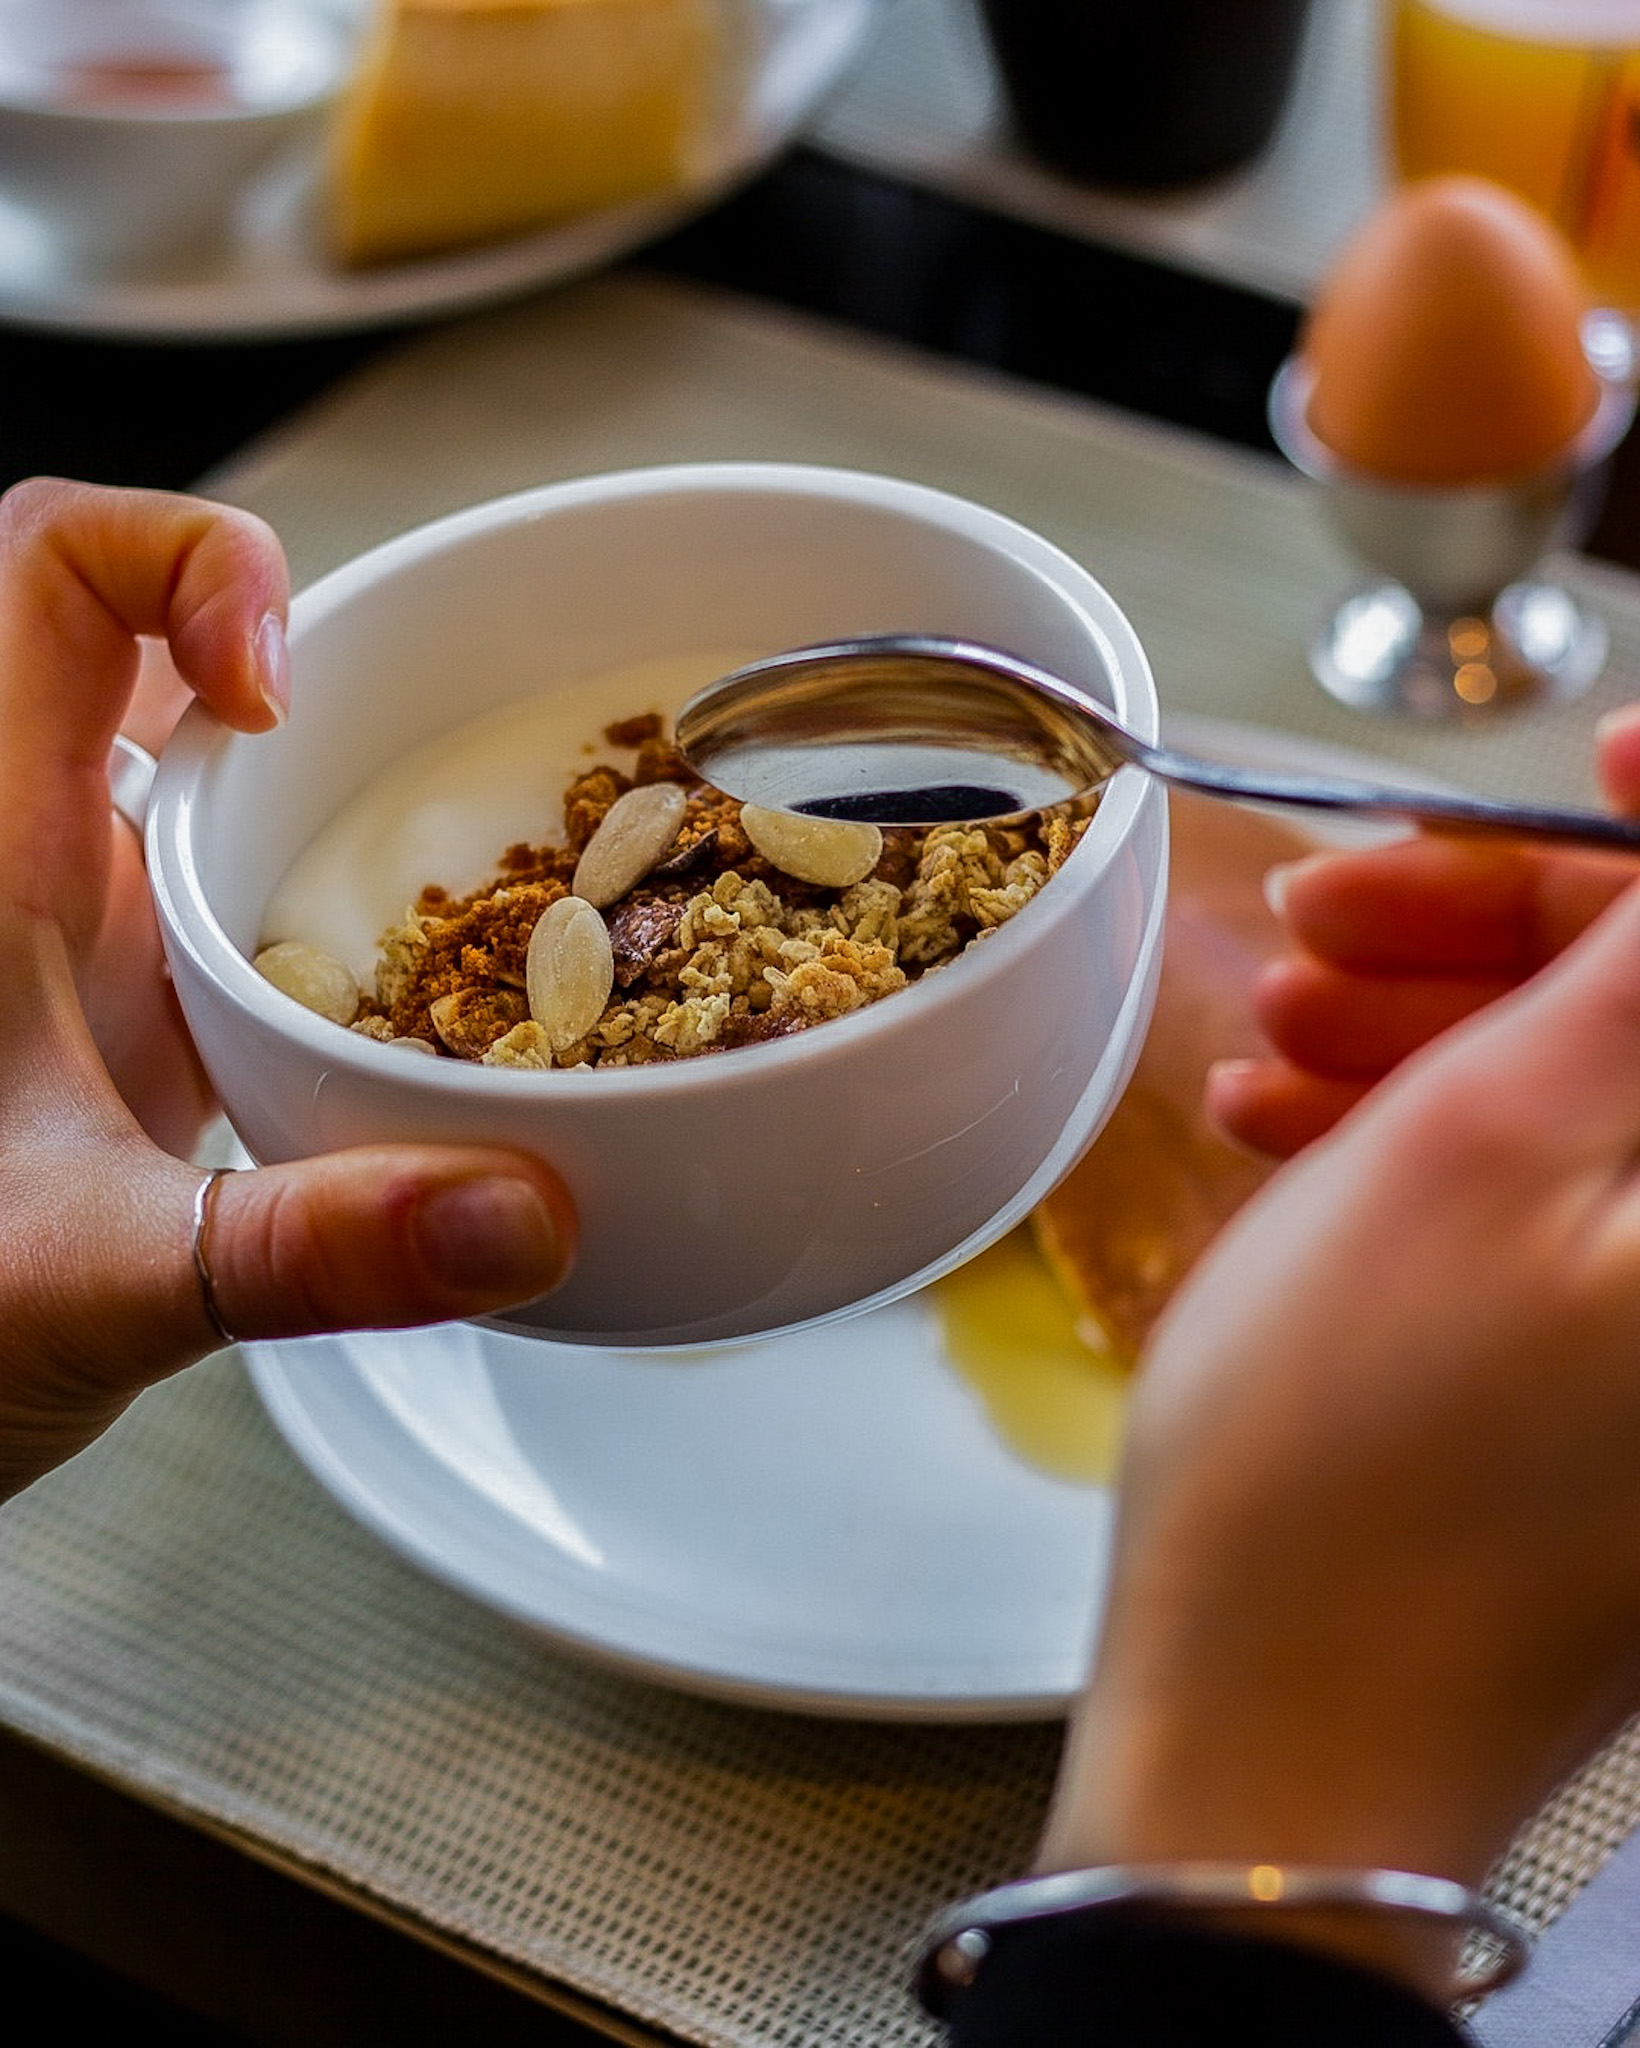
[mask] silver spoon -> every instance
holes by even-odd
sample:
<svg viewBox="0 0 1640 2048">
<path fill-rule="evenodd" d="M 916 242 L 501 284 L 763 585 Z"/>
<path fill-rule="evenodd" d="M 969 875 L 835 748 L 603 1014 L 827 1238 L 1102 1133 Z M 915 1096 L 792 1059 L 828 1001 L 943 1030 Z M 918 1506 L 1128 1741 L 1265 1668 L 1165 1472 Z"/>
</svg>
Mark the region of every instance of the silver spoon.
<svg viewBox="0 0 1640 2048">
<path fill-rule="evenodd" d="M 697 774 L 729 795 L 768 807 L 883 824 L 923 826 L 1016 816 L 1098 791 L 1124 764 L 1210 796 L 1545 838 L 1640 853 L 1640 825 L 1593 812 L 1423 791 L 1379 783 L 1226 765 L 1142 741 L 1085 691 L 1011 655 L 982 645 L 932 636 L 885 635 L 796 649 L 748 665 L 696 692 L 676 719 L 676 744 Z"/>
</svg>

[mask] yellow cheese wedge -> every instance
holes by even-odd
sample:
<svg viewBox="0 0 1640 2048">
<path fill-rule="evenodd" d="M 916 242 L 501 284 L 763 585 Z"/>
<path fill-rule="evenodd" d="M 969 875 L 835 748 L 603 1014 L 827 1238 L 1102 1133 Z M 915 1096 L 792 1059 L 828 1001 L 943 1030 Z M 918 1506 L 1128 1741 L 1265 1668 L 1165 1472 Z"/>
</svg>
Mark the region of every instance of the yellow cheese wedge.
<svg viewBox="0 0 1640 2048">
<path fill-rule="evenodd" d="M 559 219 L 627 200 L 683 180 L 706 117 L 714 45 L 707 0 L 384 0 L 352 89 L 339 115 L 329 189 L 330 237 L 339 261 L 357 266 L 408 258 L 541 228 Z"/>
</svg>

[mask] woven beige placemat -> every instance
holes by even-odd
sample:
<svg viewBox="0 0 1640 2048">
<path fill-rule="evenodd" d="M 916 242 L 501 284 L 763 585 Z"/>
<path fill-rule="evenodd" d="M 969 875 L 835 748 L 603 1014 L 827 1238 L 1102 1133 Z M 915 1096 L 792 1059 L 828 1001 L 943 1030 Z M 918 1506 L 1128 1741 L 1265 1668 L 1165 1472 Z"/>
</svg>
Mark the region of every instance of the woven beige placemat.
<svg viewBox="0 0 1640 2048">
<path fill-rule="evenodd" d="M 1332 703 L 1310 679 L 1303 650 L 1312 627 L 1363 572 L 1330 536 L 1316 494 L 1273 457 L 1220 448 L 1098 405 L 960 368 L 747 302 L 626 275 L 460 324 L 424 340 L 340 392 L 211 481 L 272 521 L 284 538 L 299 583 L 409 525 L 491 495 L 597 470 L 710 459 L 798 460 L 889 471 L 977 499 L 1020 519 L 1076 555 L 1111 591 L 1145 639 L 1165 709 L 1246 721 L 1373 752 L 1482 788 L 1578 799 L 1588 793 L 1587 736 L 1592 718 L 1640 679 L 1640 616 L 1632 577 L 1588 562 L 1571 566 L 1569 579 L 1605 613 L 1614 642 L 1606 680 L 1578 704 L 1459 734 L 1365 719 Z"/>
<path fill-rule="evenodd" d="M 399 1562 L 331 1504 L 279 1442 L 231 1353 L 144 1397 L 107 1440 L 10 1506 L 0 1526 L 0 1702 L 8 1724 L 133 1789 L 247 1834 L 436 1928 L 694 2041 L 739 2044 L 922 2040 L 924 2029 L 905 1996 L 907 1942 L 941 1896 L 1021 1865 L 1045 1797 L 1057 1740 L 1052 1728 L 943 1730 L 856 1726 L 696 1701 L 572 1662 Z"/>
<path fill-rule="evenodd" d="M 145 1396 L 109 1437 L 0 1515 L 0 1710 L 8 1725 L 130 1788 L 329 1874 L 399 1913 L 691 2040 L 737 2048 L 925 2040 L 903 1988 L 909 1945 L 937 1901 L 1020 1869 L 1042 1814 L 1058 1746 L 1053 1727 L 881 1727 L 714 1705 L 578 1664 L 399 1562 L 339 1510 L 277 1440 L 231 1353 Z M 475 498 L 595 469 L 678 459 L 781 457 L 890 469 L 991 502 L 1050 534 L 1100 573 L 1141 626 L 1170 707 L 1280 726 L 1484 784 L 1580 794 L 1590 719 L 1640 671 L 1640 593 L 1625 575 L 1576 569 L 1611 618 L 1616 654 L 1611 680 L 1583 704 L 1467 736 L 1438 736 L 1352 719 L 1309 684 L 1299 647 L 1306 625 L 1349 568 L 1325 540 L 1306 489 L 1275 464 L 716 298 L 628 276 L 467 322 L 409 345 L 212 480 L 212 488 L 272 519 L 303 582 L 371 542 Z M 1539 1919 L 1557 1910 L 1640 1814 L 1640 1755 L 1619 1743 L 1531 1830 L 1505 1878 L 1509 1893 Z"/>
<path fill-rule="evenodd" d="M 808 130 L 805 140 L 844 161 L 1073 235 L 1117 245 L 1198 272 L 1296 299 L 1307 299 L 1341 243 L 1383 188 L 1379 46 L 1382 10 L 1378 0 L 1315 0 L 1306 40 L 1281 122 L 1267 147 L 1248 165 L 1225 177 L 1166 194 L 1133 196 L 1072 181 L 1041 166 L 1015 139 L 976 0 L 887 0 L 880 26 L 865 57 Z M 1095 124 L 1112 81 L 1087 79 L 1087 119 Z"/>
</svg>

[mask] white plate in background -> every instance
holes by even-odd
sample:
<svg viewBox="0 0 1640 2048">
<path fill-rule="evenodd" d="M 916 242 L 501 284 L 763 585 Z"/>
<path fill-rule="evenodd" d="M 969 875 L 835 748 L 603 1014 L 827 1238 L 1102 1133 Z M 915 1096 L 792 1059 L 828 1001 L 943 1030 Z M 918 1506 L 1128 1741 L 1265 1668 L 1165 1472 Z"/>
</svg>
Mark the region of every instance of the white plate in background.
<svg viewBox="0 0 1640 2048">
<path fill-rule="evenodd" d="M 699 180 L 686 194 L 666 194 L 600 211 L 530 235 L 414 261 L 354 271 L 333 266 L 323 252 L 317 226 L 317 161 L 286 165 L 247 189 L 232 246 L 198 270 L 122 280 L 80 273 L 27 215 L 0 195 L 0 322 L 114 337 L 179 339 L 282 338 L 385 324 L 473 306 L 593 271 L 653 239 L 705 208 L 770 162 L 842 79 L 875 23 L 878 0 L 732 0 L 746 38 L 744 79 L 708 150 Z"/>
</svg>

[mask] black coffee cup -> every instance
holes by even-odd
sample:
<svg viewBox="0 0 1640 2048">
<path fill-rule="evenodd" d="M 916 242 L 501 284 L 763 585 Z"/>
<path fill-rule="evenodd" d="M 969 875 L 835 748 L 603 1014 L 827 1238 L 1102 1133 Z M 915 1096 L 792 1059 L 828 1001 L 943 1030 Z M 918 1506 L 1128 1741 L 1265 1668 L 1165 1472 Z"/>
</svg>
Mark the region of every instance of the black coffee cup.
<svg viewBox="0 0 1640 2048">
<path fill-rule="evenodd" d="M 1138 190 L 1166 187 L 1221 175 L 1252 160 L 1269 141 L 1286 101 L 1310 9 L 1310 0 L 981 0 L 985 22 L 1021 138 L 1032 152 L 1056 170 L 1081 180 Z"/>
</svg>

